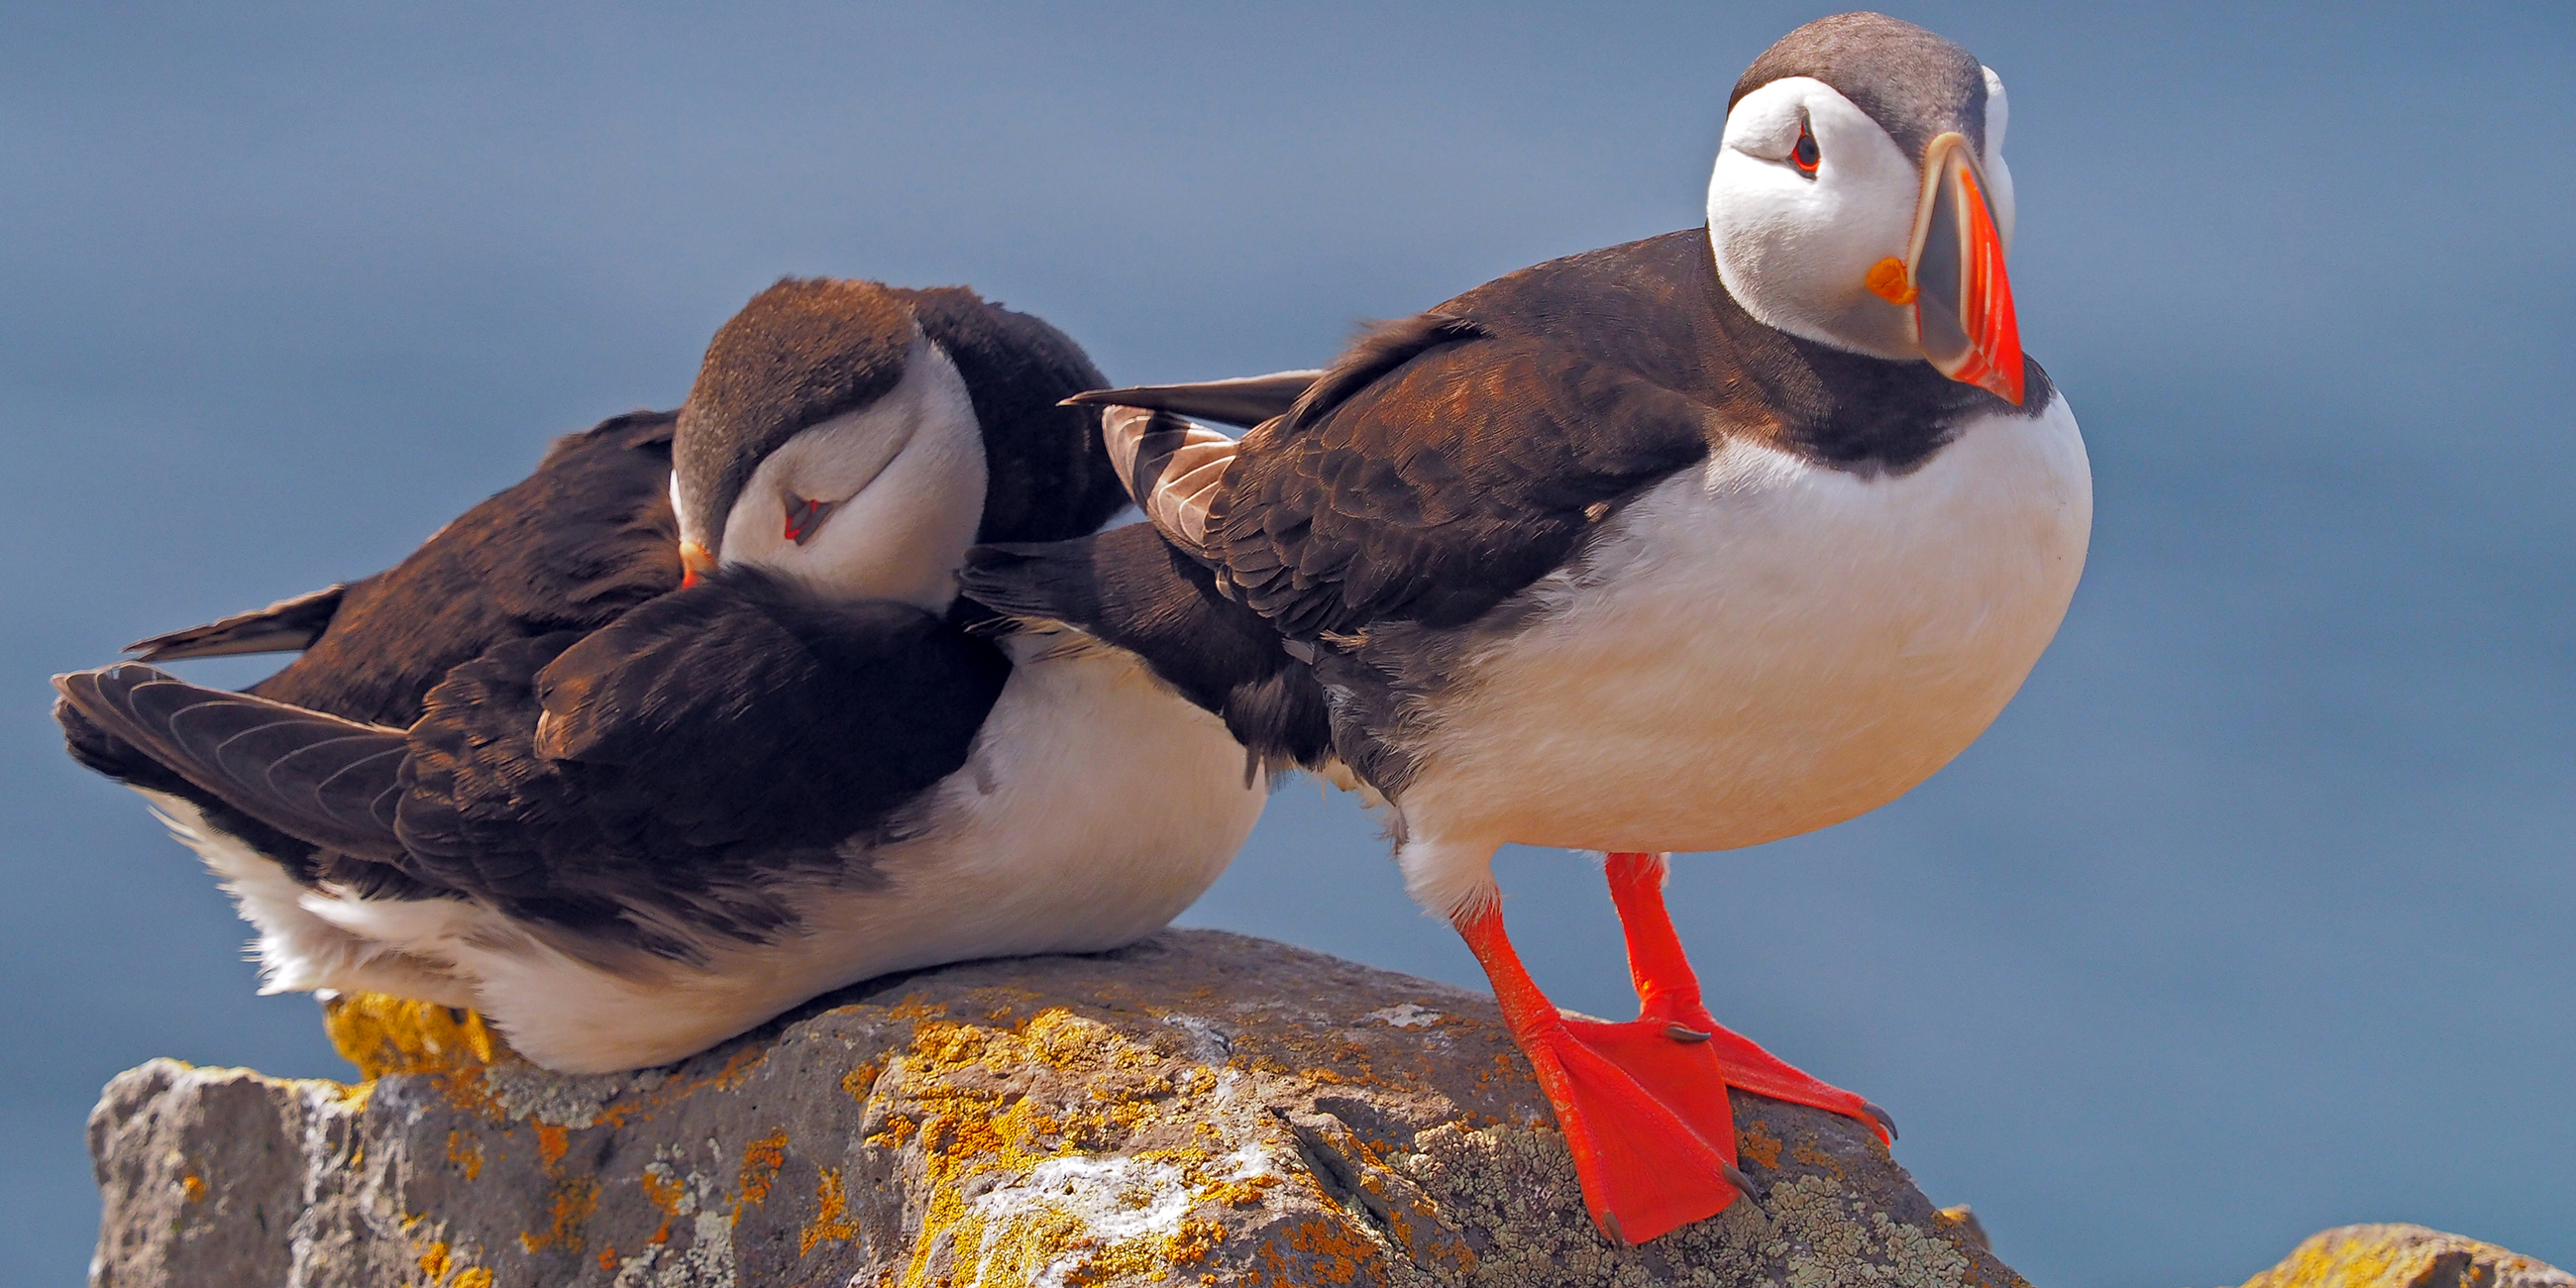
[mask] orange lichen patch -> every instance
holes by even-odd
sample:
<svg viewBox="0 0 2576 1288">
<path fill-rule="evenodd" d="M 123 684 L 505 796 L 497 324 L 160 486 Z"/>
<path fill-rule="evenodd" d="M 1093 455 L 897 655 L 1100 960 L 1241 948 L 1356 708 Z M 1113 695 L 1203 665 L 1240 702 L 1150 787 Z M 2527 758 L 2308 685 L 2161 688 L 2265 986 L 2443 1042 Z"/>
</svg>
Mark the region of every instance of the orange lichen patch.
<svg viewBox="0 0 2576 1288">
<path fill-rule="evenodd" d="M 710 1088 L 720 1091 L 729 1091 L 738 1088 L 756 1067 L 765 1060 L 768 1053 L 766 1047 L 746 1047 L 734 1053 L 722 1067 L 708 1077 L 686 1085 L 676 1095 L 684 1097 L 701 1089 Z"/>
<path fill-rule="evenodd" d="M 466 1179 L 470 1181 L 478 1179 L 485 1161 L 479 1144 L 467 1139 L 460 1130 L 451 1129 L 447 1137 L 445 1152 L 447 1160 L 465 1174 Z"/>
<path fill-rule="evenodd" d="M 472 1011 L 371 993 L 341 994 L 323 1003 L 325 1029 L 337 1050 L 370 1080 L 390 1074 L 436 1073 L 489 1064 L 507 1052 L 507 1046 L 491 1033 L 480 1015 Z"/>
<path fill-rule="evenodd" d="M 1279 1285 L 1348 1284 L 1359 1281 L 1382 1285 L 1386 1282 L 1376 1247 L 1362 1234 L 1348 1225 L 1321 1218 L 1311 1218 L 1292 1227 L 1286 1241 L 1290 1250 L 1304 1255 L 1305 1264 L 1292 1266 L 1276 1240 L 1261 1247 L 1259 1257 L 1260 1280 Z"/>
<path fill-rule="evenodd" d="M 1838 1179 L 1844 1175 L 1844 1170 L 1840 1162 L 1808 1142 L 1802 1141 L 1790 1148 L 1790 1154 L 1796 1161 L 1810 1166 L 1822 1168 Z"/>
<path fill-rule="evenodd" d="M 207 1192 L 207 1186 L 201 1177 L 194 1174 L 186 1174 L 181 1177 L 178 1183 L 186 1203 L 194 1204 L 203 1200 Z"/>
<path fill-rule="evenodd" d="M 450 1249 L 448 1245 L 442 1242 L 433 1244 L 420 1255 L 417 1262 L 424 1278 L 430 1285 L 439 1285 L 445 1281 L 451 1269 Z"/>
<path fill-rule="evenodd" d="M 615 1246 L 611 1245 L 602 1249 L 596 1259 L 603 1272 L 614 1274 L 619 1266 L 619 1259 Z"/>
<path fill-rule="evenodd" d="M 522 1247 L 531 1254 L 552 1249 L 578 1253 L 584 1243 L 580 1228 L 596 1210 L 599 1198 L 599 1183 L 594 1177 L 564 1177 L 555 1183 L 549 1201 L 550 1226 L 544 1233 L 523 1233 L 518 1237 Z"/>
<path fill-rule="evenodd" d="M 551 1170 L 567 1153 L 569 1141 L 568 1131 L 565 1127 L 539 1123 L 536 1128 L 541 1166 Z"/>
<path fill-rule="evenodd" d="M 816 1215 L 799 1232 L 799 1257 L 809 1254 L 817 1244 L 828 1241 L 844 1242 L 857 1238 L 856 1223 L 846 1218 L 846 1197 L 839 1169 L 825 1168 L 820 1173 L 816 1201 Z"/>
<path fill-rule="evenodd" d="M 737 1195 L 729 1218 L 738 1225 L 745 1208 L 764 1204 L 779 1172 L 784 1166 L 788 1135 L 782 1131 L 754 1141 L 745 1147 L 738 1173 Z"/>
<path fill-rule="evenodd" d="M 672 1173 L 660 1168 L 648 1167 L 641 1176 L 641 1187 L 648 1200 L 667 1215 L 677 1215 L 685 1192 L 684 1184 Z"/>
<path fill-rule="evenodd" d="M 1740 1159 L 1748 1160 L 1766 1170 L 1777 1170 L 1783 1142 L 1772 1135 L 1763 1123 L 1753 1122 L 1738 1132 L 1738 1146 Z"/>
<path fill-rule="evenodd" d="M 881 1063 L 869 1063 L 850 1070 L 840 1081 L 841 1090 L 863 1104 L 868 1097 L 883 1067 Z"/>
</svg>

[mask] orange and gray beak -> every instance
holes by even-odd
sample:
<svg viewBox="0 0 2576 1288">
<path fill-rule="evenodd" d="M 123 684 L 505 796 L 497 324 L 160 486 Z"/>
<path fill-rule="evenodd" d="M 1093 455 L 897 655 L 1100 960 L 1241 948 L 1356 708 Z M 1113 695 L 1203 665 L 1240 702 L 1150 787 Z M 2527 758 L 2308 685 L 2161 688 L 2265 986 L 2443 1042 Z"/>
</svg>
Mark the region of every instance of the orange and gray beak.
<svg viewBox="0 0 2576 1288">
<path fill-rule="evenodd" d="M 714 570 L 717 562 L 711 552 L 704 546 L 694 541 L 684 540 L 680 545 L 680 553 L 684 574 L 681 585 L 684 589 L 692 586 Z"/>
<path fill-rule="evenodd" d="M 1870 275 L 1869 288 L 1894 303 L 1913 305 L 1920 345 L 1928 362 L 1950 378 L 1979 386 L 2019 406 L 2024 397 L 2024 364 L 2002 243 L 1969 140 L 1953 131 L 1936 137 L 1927 148 L 1923 187 L 1908 257 L 1905 262 L 1883 261 Z"/>
</svg>

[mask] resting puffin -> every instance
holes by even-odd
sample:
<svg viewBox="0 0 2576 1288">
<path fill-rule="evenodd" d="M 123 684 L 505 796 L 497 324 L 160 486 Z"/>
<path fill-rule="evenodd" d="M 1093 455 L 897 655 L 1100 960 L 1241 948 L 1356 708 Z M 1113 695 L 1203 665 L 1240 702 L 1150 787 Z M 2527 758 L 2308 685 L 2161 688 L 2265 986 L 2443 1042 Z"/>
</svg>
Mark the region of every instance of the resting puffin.
<svg viewBox="0 0 2576 1288">
<path fill-rule="evenodd" d="M 1960 752 L 1999 714 L 2053 636 L 2077 584 L 2091 525 L 2090 467 L 2069 406 L 2020 348 L 2003 258 L 2013 220 L 2002 83 L 1956 43 L 1888 17 L 1851 13 L 1802 26 L 1760 56 L 1734 87 L 1703 226 L 1551 262 L 1504 277 L 1364 339 L 1237 443 L 1178 418 L 1239 412 L 1239 396 L 1204 406 L 1186 385 L 1084 397 L 1115 407 L 1104 428 L 1150 523 L 1063 544 L 993 546 L 970 553 L 966 593 L 1018 618 L 1067 624 L 1136 653 L 1267 759 L 1348 774 L 1381 798 L 1411 894 L 1463 934 L 1566 1130 L 1593 1217 L 1613 1240 L 1641 1241 L 1721 1210 L 1742 1190 L 1726 1087 L 1832 1109 L 1889 1129 L 1874 1105 L 1802 1073 L 1713 1022 L 1662 902 L 1668 851 L 1733 849 L 1826 827 L 1895 799 Z M 1506 938 L 1490 857 L 1507 841 L 1604 851 L 1643 1015 L 1623 1025 L 1563 1017 L 1536 988 Z"/>
<path fill-rule="evenodd" d="M 990 615 L 955 600 L 955 571 L 971 541 L 1009 530 L 1060 538 L 1092 529 L 1125 503 L 1087 410 L 1055 408 L 1065 394 L 1102 383 L 1077 347 L 1049 327 L 958 290 L 910 292 L 860 282 L 784 280 L 720 329 L 681 413 L 613 422 L 558 448 L 530 480 L 467 514 L 398 568 L 339 592 L 145 643 L 155 656 L 305 641 L 306 655 L 251 694 L 202 689 L 135 662 L 56 679 L 75 755 L 152 796 L 260 926 L 269 989 L 372 989 L 481 1010 L 530 1059 L 565 1072 L 601 1072 L 679 1059 L 830 988 L 890 971 L 978 956 L 1112 948 L 1158 929 L 1215 879 L 1258 817 L 1264 788 L 1215 717 L 1176 698 L 1126 654 L 971 628 Z M 442 620 L 455 596 L 486 601 Z"/>
</svg>

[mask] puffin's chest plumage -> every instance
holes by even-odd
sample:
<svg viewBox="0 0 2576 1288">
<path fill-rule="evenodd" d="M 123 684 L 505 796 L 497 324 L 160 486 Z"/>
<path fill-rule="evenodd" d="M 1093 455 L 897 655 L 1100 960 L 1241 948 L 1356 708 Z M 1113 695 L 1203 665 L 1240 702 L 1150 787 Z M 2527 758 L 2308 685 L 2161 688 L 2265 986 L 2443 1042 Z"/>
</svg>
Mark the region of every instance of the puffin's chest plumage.
<svg viewBox="0 0 2576 1288">
<path fill-rule="evenodd" d="M 1919 470 L 1872 477 L 1831 470 L 1766 447 L 1736 442 L 1622 507 L 1580 557 L 1492 615 L 1493 632 L 1450 655 L 1398 736 L 1414 770 L 1396 800 L 1411 835 L 1634 850 L 1709 850 L 1755 844 L 1829 825 L 1893 800 L 1963 750 L 2001 712 L 2055 632 L 2081 573 L 2092 513 L 2088 465 L 2074 421 L 2061 396 L 2037 416 L 2001 415 L 1970 424 Z M 1406 641 L 1390 636 L 1370 648 L 1402 650 Z"/>
</svg>

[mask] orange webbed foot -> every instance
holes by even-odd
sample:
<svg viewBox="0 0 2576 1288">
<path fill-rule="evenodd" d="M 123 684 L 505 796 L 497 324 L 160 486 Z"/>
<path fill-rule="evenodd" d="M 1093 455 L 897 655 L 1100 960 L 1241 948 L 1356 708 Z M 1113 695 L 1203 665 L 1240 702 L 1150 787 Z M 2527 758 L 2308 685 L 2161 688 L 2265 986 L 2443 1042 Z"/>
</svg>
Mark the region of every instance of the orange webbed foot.
<svg viewBox="0 0 2576 1288">
<path fill-rule="evenodd" d="M 1537 991 L 1508 943 L 1499 914 L 1488 909 L 1461 919 L 1457 926 L 1488 971 L 1515 1039 L 1528 1057 L 1564 1131 L 1590 1213 L 1605 1235 L 1618 1243 L 1642 1242 L 1721 1211 L 1753 1186 L 1735 1164 L 1735 1138 L 1725 1082 L 1709 1043 L 1675 1037 L 1662 1022 L 1610 1023 L 1564 1016 Z"/>
<path fill-rule="evenodd" d="M 1727 1085 L 1767 1098 L 1814 1107 L 1851 1117 L 1869 1126 L 1888 1145 L 1896 1138 L 1893 1120 L 1886 1111 L 1858 1095 L 1823 1082 L 1785 1062 L 1747 1038 L 1716 1023 L 1702 1003 L 1699 984 L 1681 948 L 1661 895 L 1666 863 L 1659 855 L 1615 852 L 1607 857 L 1607 874 L 1627 942 L 1633 979 L 1641 1000 L 1641 1022 L 1670 1026 L 1677 1037 L 1705 1034 L 1705 1044 Z"/>
</svg>

